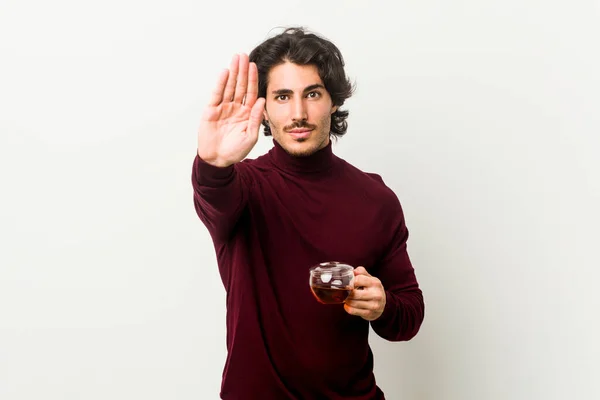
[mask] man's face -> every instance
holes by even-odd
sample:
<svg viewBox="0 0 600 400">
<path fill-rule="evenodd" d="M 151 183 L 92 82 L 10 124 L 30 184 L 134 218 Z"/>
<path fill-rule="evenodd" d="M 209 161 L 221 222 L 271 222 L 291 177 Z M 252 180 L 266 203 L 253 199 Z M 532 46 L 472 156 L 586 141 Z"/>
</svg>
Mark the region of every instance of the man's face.
<svg viewBox="0 0 600 400">
<path fill-rule="evenodd" d="M 338 108 L 332 105 L 331 97 L 324 87 L 315 65 L 299 65 L 286 62 L 272 68 L 269 73 L 264 118 L 268 121 L 274 139 L 290 154 L 296 156 L 306 156 L 312 154 L 328 145 L 330 132 L 331 116 Z"/>
</svg>

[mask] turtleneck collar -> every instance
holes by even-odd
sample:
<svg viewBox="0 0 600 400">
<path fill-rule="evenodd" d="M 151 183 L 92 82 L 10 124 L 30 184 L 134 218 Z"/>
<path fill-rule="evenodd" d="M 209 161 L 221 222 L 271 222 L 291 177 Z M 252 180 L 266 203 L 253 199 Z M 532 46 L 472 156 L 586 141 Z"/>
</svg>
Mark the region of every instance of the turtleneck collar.
<svg viewBox="0 0 600 400">
<path fill-rule="evenodd" d="M 331 138 L 327 146 L 308 156 L 302 156 L 302 157 L 290 155 L 277 141 L 273 139 L 274 146 L 269 152 L 273 163 L 281 169 L 286 171 L 304 174 L 323 172 L 332 168 L 335 164 L 337 159 L 333 153 Z"/>
</svg>

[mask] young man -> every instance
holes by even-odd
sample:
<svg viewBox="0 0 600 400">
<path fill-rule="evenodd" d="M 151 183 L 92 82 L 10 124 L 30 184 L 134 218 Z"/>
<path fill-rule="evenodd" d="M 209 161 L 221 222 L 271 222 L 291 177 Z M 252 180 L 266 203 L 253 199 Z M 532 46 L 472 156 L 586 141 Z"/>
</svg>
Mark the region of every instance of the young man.
<svg viewBox="0 0 600 400">
<path fill-rule="evenodd" d="M 327 40 L 298 28 L 291 28 L 259 45 L 248 55 L 235 55 L 228 70 L 223 71 L 201 120 L 192 176 L 196 212 L 212 236 L 222 280 L 227 294 L 227 358 L 223 373 L 221 398 L 230 400 L 339 399 L 371 400 L 385 398 L 373 375 L 373 355 L 368 343 L 369 324 L 380 337 L 392 341 L 409 340 L 417 334 L 424 316 L 424 302 L 406 248 L 408 234 L 399 200 L 378 175 L 361 171 L 333 154 L 331 137 L 345 135 L 347 112 L 339 109 L 353 91 L 344 71 L 343 59 L 337 47 Z M 355 288 L 343 305 L 324 305 L 317 302 L 309 287 L 309 268 L 322 262 L 336 260 L 355 266 Z M 245 159 L 257 141 L 261 122 L 266 135 L 273 135 L 273 149 L 256 159 Z"/>
</svg>

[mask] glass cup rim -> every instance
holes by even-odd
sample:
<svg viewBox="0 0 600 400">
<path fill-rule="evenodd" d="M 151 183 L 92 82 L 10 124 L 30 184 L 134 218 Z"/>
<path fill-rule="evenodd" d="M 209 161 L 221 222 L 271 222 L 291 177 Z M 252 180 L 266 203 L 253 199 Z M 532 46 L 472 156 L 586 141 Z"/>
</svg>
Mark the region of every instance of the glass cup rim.
<svg viewBox="0 0 600 400">
<path fill-rule="evenodd" d="M 329 261 L 323 262 L 315 265 L 309 269 L 311 274 L 326 272 L 335 271 L 339 271 L 343 274 L 348 274 L 356 269 L 351 265 L 347 263 L 336 261 Z"/>
</svg>

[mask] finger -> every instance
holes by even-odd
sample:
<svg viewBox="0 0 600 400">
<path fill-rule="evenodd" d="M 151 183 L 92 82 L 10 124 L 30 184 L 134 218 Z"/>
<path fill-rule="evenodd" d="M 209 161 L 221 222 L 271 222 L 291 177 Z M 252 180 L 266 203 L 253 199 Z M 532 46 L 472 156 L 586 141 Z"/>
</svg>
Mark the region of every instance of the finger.
<svg viewBox="0 0 600 400">
<path fill-rule="evenodd" d="M 208 105 L 211 106 L 218 106 L 223 100 L 223 94 L 230 70 L 224 69 L 220 74 L 217 81 L 217 84 L 213 90 Z"/>
<path fill-rule="evenodd" d="M 251 111 L 249 120 L 247 128 L 248 133 L 252 135 L 257 135 L 263 118 L 263 115 L 265 100 L 264 98 L 259 98 L 255 103 Z"/>
<path fill-rule="evenodd" d="M 233 98 L 235 90 L 239 66 L 239 57 L 237 54 L 233 56 L 230 66 L 230 70 L 225 90 L 223 97 L 223 102 L 231 102 Z"/>
<path fill-rule="evenodd" d="M 372 311 L 370 310 L 357 308 L 344 304 L 344 308 L 347 313 L 351 315 L 359 316 L 364 318 L 368 318 L 372 313 Z"/>
<path fill-rule="evenodd" d="M 353 289 L 347 298 L 347 299 L 352 300 L 356 300 L 369 301 L 375 299 L 376 295 L 372 290 L 364 289 Z"/>
<path fill-rule="evenodd" d="M 385 296 L 385 292 L 382 286 L 376 285 L 371 286 L 363 288 L 356 288 L 352 290 L 347 298 L 350 300 L 355 300 L 374 301 L 379 302 L 383 301 Z"/>
<path fill-rule="evenodd" d="M 371 276 L 364 267 L 360 266 L 354 270 L 355 277 L 356 275 L 360 275 Z"/>
<path fill-rule="evenodd" d="M 376 278 L 369 276 L 361 275 L 359 275 L 354 277 L 354 287 L 357 288 L 361 287 L 366 288 L 371 287 L 376 285 L 378 281 Z"/>
<path fill-rule="evenodd" d="M 245 97 L 248 85 L 248 68 L 249 70 L 248 61 L 248 56 L 245 54 L 241 54 L 239 57 L 239 65 L 236 89 L 235 87 L 234 101 L 241 104 Z"/>
<path fill-rule="evenodd" d="M 357 300 L 353 299 L 351 300 L 346 300 L 345 303 L 348 306 L 355 309 L 364 310 L 368 310 L 372 311 L 376 309 L 378 304 L 376 302 L 369 300 Z"/>
<path fill-rule="evenodd" d="M 255 63 L 250 63 L 248 71 L 248 87 L 245 100 L 245 106 L 252 107 L 258 96 L 258 74 L 257 67 Z"/>
</svg>

